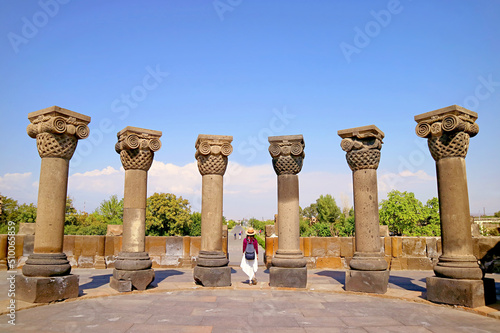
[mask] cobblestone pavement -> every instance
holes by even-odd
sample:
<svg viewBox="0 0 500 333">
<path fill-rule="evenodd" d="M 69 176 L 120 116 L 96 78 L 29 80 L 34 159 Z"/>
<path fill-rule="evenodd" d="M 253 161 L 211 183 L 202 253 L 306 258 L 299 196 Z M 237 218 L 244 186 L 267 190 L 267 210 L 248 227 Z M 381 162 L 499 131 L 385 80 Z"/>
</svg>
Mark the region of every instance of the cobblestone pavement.
<svg viewBox="0 0 500 333">
<path fill-rule="evenodd" d="M 256 273 L 260 282 L 255 286 L 246 284 L 245 275 L 235 266 L 232 271 L 232 286 L 223 288 L 206 288 L 193 284 L 193 269 L 156 269 L 156 280 L 151 288 L 143 292 L 119 293 L 108 286 L 112 270 L 74 269 L 72 273 L 80 275 L 80 298 L 47 305 L 35 305 L 17 301 L 16 327 L 7 323 L 6 307 L 9 301 L 6 291 L 0 294 L 0 309 L 3 313 L 0 322 L 1 332 L 151 332 L 159 331 L 172 332 L 363 332 L 500 332 L 500 303 L 482 308 L 470 309 L 433 304 L 425 300 L 425 277 L 434 275 L 432 271 L 392 271 L 388 292 L 380 296 L 346 292 L 343 288 L 345 270 L 308 270 L 308 288 L 298 290 L 270 288 L 268 284 L 269 276 L 264 267 Z M 0 272 L 0 290 L 5 290 L 8 272 Z M 490 275 L 497 280 L 497 292 L 500 285 L 500 275 Z"/>
</svg>

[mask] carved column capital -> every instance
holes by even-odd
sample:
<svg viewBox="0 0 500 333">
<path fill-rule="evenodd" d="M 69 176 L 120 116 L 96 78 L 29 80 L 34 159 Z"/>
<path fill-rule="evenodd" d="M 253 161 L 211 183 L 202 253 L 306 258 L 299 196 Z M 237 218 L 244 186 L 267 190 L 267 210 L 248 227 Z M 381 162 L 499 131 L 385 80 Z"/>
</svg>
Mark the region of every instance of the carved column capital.
<svg viewBox="0 0 500 333">
<path fill-rule="evenodd" d="M 477 113 L 456 105 L 453 105 L 448 107 L 418 115 L 413 119 L 418 123 L 416 127 L 416 134 L 420 137 L 428 139 L 428 146 L 432 156 L 435 161 L 449 157 L 466 157 L 468 149 L 470 137 L 473 137 L 479 133 L 479 127 L 475 122 L 478 116 Z"/>
<path fill-rule="evenodd" d="M 379 164 L 381 154 L 380 151 L 383 143 L 384 133 L 374 125 L 366 126 L 342 130 L 338 131 L 338 135 L 342 138 L 341 145 L 342 149 L 346 152 L 346 159 L 351 170 L 354 171 L 364 169 L 377 169 Z"/>
<path fill-rule="evenodd" d="M 36 139 L 38 151 L 41 158 L 48 157 L 57 157 L 70 160 L 76 148 L 78 139 L 85 139 L 89 134 L 89 129 L 87 125 L 90 123 L 91 118 L 87 116 L 65 109 L 54 106 L 27 114 L 30 123 L 27 127 L 27 134 L 31 137 Z"/>
<path fill-rule="evenodd" d="M 116 152 L 120 154 L 120 159 L 125 170 L 134 169 L 148 171 L 152 164 L 154 156 L 154 152 L 158 151 L 161 147 L 161 141 L 158 139 L 162 136 L 162 131 L 157 131 L 128 126 L 119 132 L 117 133 L 118 141 L 115 146 Z"/>
<path fill-rule="evenodd" d="M 228 162 L 228 156 L 232 153 L 233 149 L 231 143 L 233 139 L 233 136 L 208 135 L 200 134 L 197 139 L 195 146 L 196 150 L 195 157 L 197 160 L 199 172 L 203 175 L 213 174 L 216 175 L 224 175 Z"/>
<path fill-rule="evenodd" d="M 305 158 L 305 154 L 304 150 L 305 146 L 304 140 L 302 135 L 289 135 L 287 136 L 272 136 L 268 138 L 270 144 L 269 151 L 272 158 L 273 167 L 277 175 L 291 174 L 295 175 L 299 173 L 303 165 L 303 159 Z"/>
</svg>

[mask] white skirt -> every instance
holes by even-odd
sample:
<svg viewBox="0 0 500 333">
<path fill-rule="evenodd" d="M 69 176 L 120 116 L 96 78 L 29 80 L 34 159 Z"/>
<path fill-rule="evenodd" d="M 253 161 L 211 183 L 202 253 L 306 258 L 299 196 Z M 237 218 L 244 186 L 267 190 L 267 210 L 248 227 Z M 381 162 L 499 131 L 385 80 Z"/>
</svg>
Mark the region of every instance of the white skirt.
<svg viewBox="0 0 500 333">
<path fill-rule="evenodd" d="M 258 260 L 256 259 L 252 260 L 248 260 L 245 258 L 245 254 L 243 254 L 242 259 L 240 266 L 245 274 L 249 277 L 249 281 L 253 279 L 258 269 Z"/>
</svg>

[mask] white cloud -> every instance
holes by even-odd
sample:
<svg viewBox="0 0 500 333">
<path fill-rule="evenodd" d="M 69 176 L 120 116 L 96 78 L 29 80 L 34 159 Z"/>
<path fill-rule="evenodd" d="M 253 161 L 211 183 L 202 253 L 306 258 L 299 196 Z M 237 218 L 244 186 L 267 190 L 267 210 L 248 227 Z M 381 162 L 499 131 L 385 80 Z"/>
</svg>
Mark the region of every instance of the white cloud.
<svg viewBox="0 0 500 333">
<path fill-rule="evenodd" d="M 32 172 L 27 172 L 25 173 L 7 173 L 0 177 L 0 193 L 5 196 L 10 197 L 14 199 L 19 201 L 19 203 L 36 203 L 38 182 L 34 182 Z"/>
</svg>

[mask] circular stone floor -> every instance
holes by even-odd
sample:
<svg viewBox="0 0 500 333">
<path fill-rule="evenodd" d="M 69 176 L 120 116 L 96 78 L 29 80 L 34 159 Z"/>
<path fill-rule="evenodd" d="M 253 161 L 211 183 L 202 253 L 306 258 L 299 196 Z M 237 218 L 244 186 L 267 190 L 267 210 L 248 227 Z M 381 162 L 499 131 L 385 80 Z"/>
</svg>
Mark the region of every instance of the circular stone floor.
<svg viewBox="0 0 500 333">
<path fill-rule="evenodd" d="M 203 290 L 194 290 L 151 293 L 134 293 L 57 303 L 24 310 L 16 312 L 16 327 L 6 324 L 6 315 L 0 324 L 0 331 L 6 332 L 136 332 L 330 332 L 500 332 L 500 320 L 494 319 L 445 306 L 439 306 L 371 296 L 308 291 L 207 289 Z"/>
</svg>

